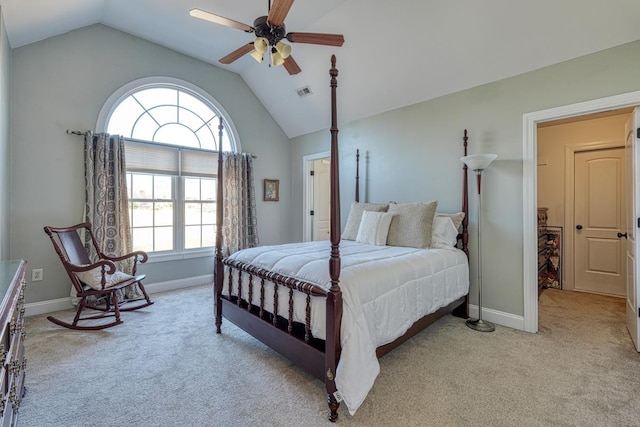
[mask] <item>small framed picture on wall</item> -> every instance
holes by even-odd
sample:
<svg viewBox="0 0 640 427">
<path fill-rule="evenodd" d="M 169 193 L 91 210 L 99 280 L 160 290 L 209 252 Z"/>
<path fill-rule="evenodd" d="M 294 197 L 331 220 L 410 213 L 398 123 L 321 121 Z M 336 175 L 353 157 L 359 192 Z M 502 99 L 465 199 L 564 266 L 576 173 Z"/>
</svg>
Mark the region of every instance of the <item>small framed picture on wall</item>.
<svg viewBox="0 0 640 427">
<path fill-rule="evenodd" d="M 279 201 L 279 180 L 273 179 L 264 179 L 264 201 Z"/>
</svg>

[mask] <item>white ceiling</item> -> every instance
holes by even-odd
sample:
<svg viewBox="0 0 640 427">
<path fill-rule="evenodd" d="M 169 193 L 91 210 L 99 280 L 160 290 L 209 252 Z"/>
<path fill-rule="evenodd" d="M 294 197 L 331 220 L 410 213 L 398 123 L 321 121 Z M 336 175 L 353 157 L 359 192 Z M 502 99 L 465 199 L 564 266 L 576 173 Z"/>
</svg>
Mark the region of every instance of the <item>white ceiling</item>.
<svg viewBox="0 0 640 427">
<path fill-rule="evenodd" d="M 256 17 L 267 14 L 269 0 L 0 0 L 10 44 L 16 48 L 95 23 L 101 23 L 151 41 L 239 74 L 290 138 L 329 127 L 329 70 L 331 53 L 337 55 L 339 122 L 344 123 L 500 79 L 629 42 L 640 39 L 640 0 L 482 0 L 300 0 L 293 4 L 285 22 L 288 31 L 339 33 L 345 36 L 345 44 L 340 48 L 292 43 L 292 54 L 303 72 L 291 77 L 283 67 L 269 68 L 266 62 L 259 64 L 248 55 L 227 66 L 219 64 L 217 60 L 253 39 L 251 34 L 191 17 L 188 12 L 192 8 L 200 8 L 252 26 Z M 298 97 L 296 89 L 309 86 L 313 94 L 303 98 Z"/>
</svg>

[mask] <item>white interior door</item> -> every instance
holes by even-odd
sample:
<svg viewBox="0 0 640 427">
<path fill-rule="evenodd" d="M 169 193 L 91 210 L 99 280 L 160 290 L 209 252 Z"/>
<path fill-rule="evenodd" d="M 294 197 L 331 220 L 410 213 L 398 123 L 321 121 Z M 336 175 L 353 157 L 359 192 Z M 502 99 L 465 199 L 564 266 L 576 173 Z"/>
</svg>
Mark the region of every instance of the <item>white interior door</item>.
<svg viewBox="0 0 640 427">
<path fill-rule="evenodd" d="M 626 228 L 625 160 L 625 148 L 612 148 L 607 149 L 578 152 L 574 156 L 575 172 L 575 191 L 574 222 L 575 226 L 574 243 L 575 289 L 624 297 L 626 293 L 626 259 L 625 254 L 626 240 L 621 234 Z"/>
<path fill-rule="evenodd" d="M 640 167 L 640 157 L 638 151 L 638 135 L 640 123 L 640 110 L 635 108 L 625 126 L 626 141 L 625 146 L 626 154 L 627 212 L 626 231 L 627 235 L 626 254 L 626 324 L 636 349 L 640 352 L 640 314 L 638 301 L 640 293 L 640 287 L 637 279 L 638 265 L 638 260 L 636 256 L 638 252 L 638 238 L 637 231 L 640 224 L 640 184 L 638 180 L 640 176 L 637 172 L 637 167 Z"/>
<path fill-rule="evenodd" d="M 328 159 L 319 159 L 314 162 L 313 191 L 313 207 L 312 240 L 328 240 L 330 233 L 330 164 Z"/>
</svg>

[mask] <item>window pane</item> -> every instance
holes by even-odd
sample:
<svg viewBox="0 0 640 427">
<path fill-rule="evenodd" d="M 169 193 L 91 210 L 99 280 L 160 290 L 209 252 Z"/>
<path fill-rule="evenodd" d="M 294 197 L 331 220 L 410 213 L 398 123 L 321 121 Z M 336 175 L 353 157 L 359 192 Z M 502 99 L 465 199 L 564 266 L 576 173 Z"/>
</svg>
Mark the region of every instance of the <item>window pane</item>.
<svg viewBox="0 0 640 427">
<path fill-rule="evenodd" d="M 173 123 L 164 125 L 158 129 L 154 136 L 154 141 L 157 142 L 178 145 L 189 147 L 200 148 L 200 143 L 196 135 L 190 129 L 178 124 Z"/>
<path fill-rule="evenodd" d="M 179 105 L 185 109 L 192 111 L 194 115 L 199 116 L 202 122 L 209 120 L 213 117 L 216 117 L 211 108 L 204 103 L 200 100 L 188 93 L 181 91 L 179 97 Z"/>
<path fill-rule="evenodd" d="M 109 119 L 109 123 L 107 129 L 107 133 L 122 135 L 126 137 L 131 137 L 132 129 L 136 119 L 145 112 L 140 105 L 132 97 L 128 97 L 121 102 L 116 108 Z"/>
<path fill-rule="evenodd" d="M 139 250 L 150 252 L 154 250 L 153 245 L 153 228 L 134 228 L 132 231 L 132 243 L 134 251 Z"/>
<path fill-rule="evenodd" d="M 132 175 L 129 173 L 127 173 L 126 176 L 127 194 L 128 199 L 131 199 L 132 197 L 132 191 L 131 193 L 132 187 Z"/>
<path fill-rule="evenodd" d="M 147 110 L 155 106 L 162 104 L 177 104 L 178 100 L 178 92 L 175 88 L 161 87 L 155 87 L 142 90 L 133 95 L 142 106 Z"/>
<path fill-rule="evenodd" d="M 204 119 L 201 117 L 186 109 L 180 108 L 179 119 L 180 124 L 184 125 L 192 131 L 196 131 L 206 124 L 205 120 L 209 119 L 210 117 Z M 209 109 L 209 115 L 212 113 Z"/>
<path fill-rule="evenodd" d="M 154 175 L 154 199 L 160 199 L 169 200 L 173 199 L 172 182 L 172 177 L 168 176 Z"/>
<path fill-rule="evenodd" d="M 184 182 L 185 186 L 185 200 L 200 200 L 200 178 L 185 178 Z"/>
<path fill-rule="evenodd" d="M 158 127 L 158 123 L 155 122 L 149 114 L 145 113 L 137 120 L 132 129 L 131 134 L 131 138 L 148 141 L 153 141 L 153 137 L 155 132 Z"/>
<path fill-rule="evenodd" d="M 173 250 L 173 227 L 155 227 L 155 251 L 160 251 Z"/>
<path fill-rule="evenodd" d="M 151 199 L 153 196 L 153 176 L 144 174 L 132 174 L 132 199 Z"/>
<path fill-rule="evenodd" d="M 214 203 L 203 203 L 202 206 L 202 224 L 215 224 L 216 222 L 216 204 Z"/>
<path fill-rule="evenodd" d="M 212 179 L 201 179 L 201 200 L 210 201 L 215 201 L 216 197 L 216 180 Z"/>
<path fill-rule="evenodd" d="M 196 203 L 190 202 L 192 203 L 185 203 L 185 224 L 188 225 L 201 224 L 201 203 Z"/>
<path fill-rule="evenodd" d="M 205 149 L 217 151 L 218 149 L 217 143 L 218 133 L 218 125 L 217 121 L 213 122 L 210 122 L 205 126 L 196 131 L 196 133 L 201 142 L 202 148 Z M 223 139 L 227 139 L 226 138 L 224 131 L 223 132 Z"/>
<path fill-rule="evenodd" d="M 174 105 L 159 105 L 153 107 L 148 110 L 148 112 L 151 116 L 160 126 L 165 125 L 169 123 L 178 123 L 178 108 Z"/>
<path fill-rule="evenodd" d="M 202 230 L 202 247 L 210 247 L 215 246 L 215 226 L 211 225 L 203 225 Z"/>
<path fill-rule="evenodd" d="M 131 223 L 132 227 L 153 226 L 153 203 L 149 202 L 132 202 L 132 214 Z"/>
<path fill-rule="evenodd" d="M 202 247 L 200 241 L 201 235 L 201 226 L 197 225 L 198 226 L 185 226 L 185 249 L 190 249 Z"/>
<path fill-rule="evenodd" d="M 155 202 L 155 226 L 172 226 L 174 217 L 173 212 L 173 202 Z"/>
</svg>

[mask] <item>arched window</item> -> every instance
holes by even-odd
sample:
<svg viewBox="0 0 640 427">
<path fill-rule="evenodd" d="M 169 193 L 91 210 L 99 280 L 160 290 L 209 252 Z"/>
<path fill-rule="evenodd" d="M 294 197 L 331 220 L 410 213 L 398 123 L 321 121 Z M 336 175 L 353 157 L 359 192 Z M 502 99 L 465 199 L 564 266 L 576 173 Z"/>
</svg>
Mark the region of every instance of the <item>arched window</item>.
<svg viewBox="0 0 640 427">
<path fill-rule="evenodd" d="M 107 132 L 113 134 L 119 134 L 131 139 L 217 151 L 218 147 L 218 133 L 219 118 L 223 116 L 204 98 L 185 88 L 174 85 L 156 84 L 143 87 L 128 95 L 117 104 L 110 116 L 107 127 Z M 223 151 L 235 151 L 235 142 L 225 126 L 223 130 Z"/>
<path fill-rule="evenodd" d="M 211 249 L 215 244 L 217 157 L 218 145 L 222 144 L 223 151 L 237 151 L 238 147 L 233 125 L 217 102 L 197 88 L 187 83 L 173 79 L 146 79 L 128 84 L 112 95 L 103 108 L 98 123 L 107 133 L 123 135 L 126 143 L 125 150 L 130 221 L 133 249 L 156 253 L 200 252 L 204 249 Z M 220 118 L 223 122 L 222 139 L 219 134 Z"/>
</svg>

